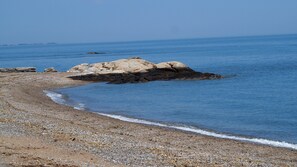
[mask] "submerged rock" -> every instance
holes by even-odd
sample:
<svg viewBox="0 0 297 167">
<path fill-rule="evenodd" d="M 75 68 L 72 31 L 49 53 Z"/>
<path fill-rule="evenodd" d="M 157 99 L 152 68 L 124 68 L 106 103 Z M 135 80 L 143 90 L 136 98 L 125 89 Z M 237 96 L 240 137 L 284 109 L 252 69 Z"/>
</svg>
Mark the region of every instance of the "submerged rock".
<svg viewBox="0 0 297 167">
<path fill-rule="evenodd" d="M 103 52 L 87 52 L 87 54 L 106 54 Z"/>
<path fill-rule="evenodd" d="M 0 68 L 0 72 L 12 73 L 15 72 L 36 72 L 36 68 L 34 67 L 18 67 L 14 68 Z"/>
<path fill-rule="evenodd" d="M 47 68 L 43 71 L 46 72 L 59 72 L 53 67 L 49 67 L 51 68 Z"/>
<path fill-rule="evenodd" d="M 196 72 L 184 64 L 180 62 L 175 61 L 169 62 L 165 62 L 157 64 L 144 60 L 138 57 L 133 58 L 116 60 L 117 61 L 106 62 L 91 64 L 84 64 L 78 65 L 67 71 L 79 74 L 71 76 L 69 77 L 76 80 L 99 81 L 103 81 L 111 83 L 130 83 L 145 82 L 159 80 L 186 79 L 184 80 L 193 79 L 218 79 L 222 77 L 216 74 Z"/>
</svg>

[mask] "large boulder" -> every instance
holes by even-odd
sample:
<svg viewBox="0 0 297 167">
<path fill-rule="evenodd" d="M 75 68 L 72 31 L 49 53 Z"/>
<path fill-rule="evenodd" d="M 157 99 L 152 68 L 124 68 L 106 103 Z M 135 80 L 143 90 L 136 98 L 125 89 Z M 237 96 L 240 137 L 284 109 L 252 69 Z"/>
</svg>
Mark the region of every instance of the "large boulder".
<svg viewBox="0 0 297 167">
<path fill-rule="evenodd" d="M 185 79 L 214 79 L 221 78 L 221 76 L 217 74 L 196 72 L 184 64 L 180 62 L 175 61 L 169 62 L 165 62 L 157 64 L 144 60 L 138 57 L 133 58 L 116 60 L 116 61 L 107 62 L 91 64 L 84 64 L 78 65 L 68 70 L 68 72 L 77 73 L 69 77 L 76 80 L 99 81 L 103 81 L 111 83 L 128 83 L 145 82 L 159 80 Z"/>
<path fill-rule="evenodd" d="M 156 65 L 158 69 L 169 69 L 177 71 L 180 70 L 190 69 L 188 66 L 180 62 L 174 61 L 170 61 L 172 62 L 164 62 L 157 64 Z"/>
<path fill-rule="evenodd" d="M 69 70 L 66 72 L 71 72 L 84 73 L 89 72 L 90 66 L 89 64 L 85 63 L 78 65 L 73 67 Z"/>
<path fill-rule="evenodd" d="M 158 67 L 154 64 L 148 61 L 142 59 L 136 58 L 131 58 L 129 59 L 122 59 L 114 61 L 91 64 L 84 64 L 78 65 L 68 70 L 68 72 L 72 72 L 89 73 L 120 73 L 131 73 L 142 72 L 146 72 L 149 70 L 157 68 Z"/>
</svg>

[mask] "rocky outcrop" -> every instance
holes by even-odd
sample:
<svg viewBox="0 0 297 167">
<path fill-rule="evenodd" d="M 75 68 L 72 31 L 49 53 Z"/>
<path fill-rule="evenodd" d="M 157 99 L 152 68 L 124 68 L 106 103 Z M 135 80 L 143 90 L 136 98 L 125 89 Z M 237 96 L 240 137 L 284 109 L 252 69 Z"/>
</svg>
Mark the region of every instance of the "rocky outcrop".
<svg viewBox="0 0 297 167">
<path fill-rule="evenodd" d="M 59 72 L 53 67 L 49 67 L 51 68 L 47 68 L 43 71 L 46 72 Z"/>
<path fill-rule="evenodd" d="M 19 67 L 15 68 L 0 68 L 0 72 L 12 73 L 15 72 L 36 72 L 36 68 L 34 67 Z"/>
<path fill-rule="evenodd" d="M 191 79 L 218 79 L 222 76 L 215 74 L 209 73 L 205 73 L 197 72 L 191 69 L 183 63 L 174 61 L 172 62 L 165 62 L 157 64 L 144 60 L 138 57 L 127 59 L 122 59 L 110 62 L 97 63 L 93 64 L 84 64 L 78 65 L 72 68 L 68 72 L 78 73 L 75 75 L 69 77 L 76 80 L 97 81 L 103 81 L 111 83 L 130 83 L 145 82 L 159 80 L 163 80 L 182 79 L 186 80 Z"/>
<path fill-rule="evenodd" d="M 110 62 L 105 62 L 92 64 L 88 64 L 84 63 L 85 64 L 78 65 L 67 71 L 69 72 L 90 73 L 104 74 L 109 73 L 131 73 L 142 72 L 146 72 L 149 70 L 157 68 L 155 64 L 152 63 L 137 57 L 136 58 L 124 59 L 122 59 Z"/>
</svg>

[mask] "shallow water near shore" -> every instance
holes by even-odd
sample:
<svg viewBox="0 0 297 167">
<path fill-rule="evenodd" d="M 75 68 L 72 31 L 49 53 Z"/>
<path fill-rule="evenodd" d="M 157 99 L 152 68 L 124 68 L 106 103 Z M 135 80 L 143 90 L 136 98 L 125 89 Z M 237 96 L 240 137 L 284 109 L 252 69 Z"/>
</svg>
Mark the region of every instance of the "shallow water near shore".
<svg viewBox="0 0 297 167">
<path fill-rule="evenodd" d="M 130 84 L 116 85 L 101 83 L 91 84 L 79 87 L 56 90 L 57 96 L 61 103 L 74 106 L 78 109 L 85 109 L 114 116 L 117 115 L 160 123 L 164 125 L 172 125 L 176 127 L 193 127 L 192 129 L 203 129 L 232 136 L 246 136 L 250 138 L 259 138 L 271 141 L 283 141 L 297 144 L 297 35 L 278 36 L 204 39 L 161 41 L 134 42 L 126 43 L 92 44 L 57 45 L 0 47 L 0 65 L 8 67 L 19 66 L 35 66 L 40 69 L 51 66 L 65 71 L 74 65 L 86 62 L 90 63 L 101 61 L 107 61 L 134 56 L 138 56 L 154 62 L 175 60 L 184 62 L 197 71 L 218 73 L 229 77 L 220 80 L 198 81 L 160 81 L 141 84 Z M 100 55 L 86 55 L 87 51 L 101 51 L 107 53 Z M 6 53 L 12 57 L 5 56 Z"/>
</svg>

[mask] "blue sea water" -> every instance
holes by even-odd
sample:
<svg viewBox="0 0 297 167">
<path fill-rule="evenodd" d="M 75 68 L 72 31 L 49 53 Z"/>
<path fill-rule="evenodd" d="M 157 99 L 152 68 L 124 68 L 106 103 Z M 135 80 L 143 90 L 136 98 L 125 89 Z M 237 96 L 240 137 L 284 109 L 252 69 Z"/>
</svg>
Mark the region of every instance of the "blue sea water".
<svg viewBox="0 0 297 167">
<path fill-rule="evenodd" d="M 53 67 L 64 72 L 76 64 L 108 61 L 136 56 L 155 62 L 169 61 L 174 60 L 183 62 L 198 71 L 218 73 L 228 77 L 218 80 L 192 81 L 160 81 L 138 84 L 127 84 L 117 85 L 101 83 L 96 83 L 74 88 L 59 89 L 55 91 L 64 95 L 66 103 L 73 105 L 80 104 L 91 111 L 140 119 L 166 124 L 192 127 L 220 133 L 253 138 L 261 138 L 297 144 L 297 35 L 281 35 L 277 36 L 267 36 L 197 39 L 157 41 L 148 41 L 113 43 L 70 44 L 6 46 L 0 47 L 0 67 L 31 66 L 37 67 L 41 71 L 47 67 Z M 93 55 L 87 55 L 89 51 L 104 52 L 107 54 Z"/>
</svg>

